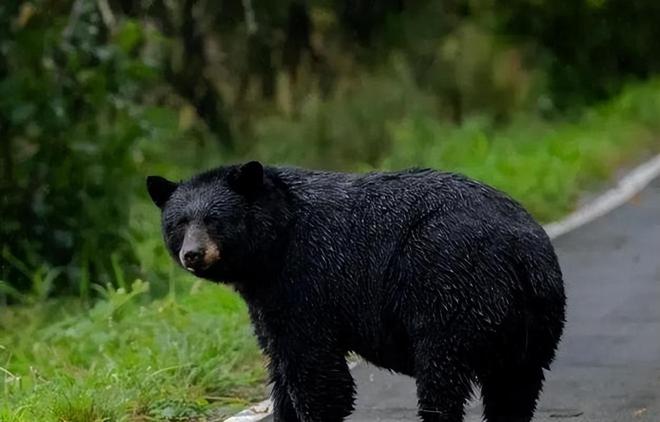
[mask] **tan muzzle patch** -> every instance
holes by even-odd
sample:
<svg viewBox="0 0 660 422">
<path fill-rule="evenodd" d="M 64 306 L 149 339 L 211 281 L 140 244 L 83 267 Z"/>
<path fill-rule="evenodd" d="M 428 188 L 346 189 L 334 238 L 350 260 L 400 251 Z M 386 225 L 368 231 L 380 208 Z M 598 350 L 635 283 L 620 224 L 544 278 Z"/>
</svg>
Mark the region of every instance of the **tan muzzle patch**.
<svg viewBox="0 0 660 422">
<path fill-rule="evenodd" d="M 207 232 L 204 228 L 197 226 L 192 226 L 187 229 L 179 254 L 179 260 L 183 267 L 190 271 L 196 271 L 206 269 L 221 259 L 220 249 L 216 243 L 210 238 Z"/>
<path fill-rule="evenodd" d="M 218 248 L 217 244 L 209 239 L 209 241 L 206 245 L 204 255 L 204 263 L 209 266 L 220 260 L 221 257 L 219 248 Z"/>
</svg>

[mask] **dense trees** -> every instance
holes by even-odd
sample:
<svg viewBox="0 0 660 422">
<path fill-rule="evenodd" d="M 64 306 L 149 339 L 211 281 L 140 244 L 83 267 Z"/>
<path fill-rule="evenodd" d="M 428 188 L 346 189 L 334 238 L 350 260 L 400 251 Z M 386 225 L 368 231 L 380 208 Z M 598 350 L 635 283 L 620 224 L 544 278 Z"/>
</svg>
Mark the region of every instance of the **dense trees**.
<svg viewBox="0 0 660 422">
<path fill-rule="evenodd" d="M 0 6 L 0 231 L 2 246 L 0 279 L 18 289 L 27 288 L 37 278 L 51 280 L 61 290 L 66 290 L 70 280 L 84 278 L 101 282 L 112 281 L 112 255 L 128 269 L 132 260 L 124 229 L 133 195 L 141 185 L 141 175 L 173 151 L 177 164 L 201 151 L 205 157 L 211 149 L 226 158 L 248 154 L 295 161 L 300 156 L 312 164 L 331 166 L 377 165 L 388 149 L 387 122 L 418 113 L 457 124 L 476 115 L 503 122 L 518 113 L 540 113 L 551 116 L 612 94 L 631 78 L 646 78 L 659 70 L 660 56 L 655 53 L 655 40 L 660 39 L 660 4 L 654 0 L 445 0 L 294 0 L 288 1 L 236 0 L 202 1 L 128 0 L 4 0 Z"/>
</svg>

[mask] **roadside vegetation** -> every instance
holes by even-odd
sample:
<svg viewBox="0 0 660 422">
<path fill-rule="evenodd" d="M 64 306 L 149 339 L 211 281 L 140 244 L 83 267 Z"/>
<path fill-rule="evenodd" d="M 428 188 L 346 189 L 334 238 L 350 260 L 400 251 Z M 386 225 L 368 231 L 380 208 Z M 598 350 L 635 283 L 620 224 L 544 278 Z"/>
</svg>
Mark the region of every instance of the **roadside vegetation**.
<svg viewBox="0 0 660 422">
<path fill-rule="evenodd" d="M 161 2 L 10 0 L 0 5 L 0 353 L 0 422 L 218 420 L 266 396 L 264 361 L 256 346 L 244 304 L 230 288 L 197 281 L 174 265 L 161 240 L 158 211 L 148 200 L 143 180 L 149 173 L 180 179 L 218 164 L 246 159 L 348 171 L 428 167 L 461 172 L 507 191 L 545 223 L 572 211 L 585 191 L 597 190 L 614 181 L 619 171 L 660 151 L 660 81 L 654 76 L 660 68 L 651 40 L 657 39 L 660 10 L 655 1 L 575 1 L 561 7 L 545 1 L 502 2 L 494 0 L 443 2 L 421 1 L 417 7 L 390 0 L 370 9 L 366 2 L 320 1 L 280 3 L 254 2 Z M 634 30 L 618 23 L 625 19 L 635 23 Z M 585 37 L 579 28 L 595 28 Z"/>
<path fill-rule="evenodd" d="M 15 306 L 3 312 L 0 322 L 0 355 L 2 359 L 2 400 L 0 404 L 0 421 L 56 421 L 171 420 L 192 419 L 207 415 L 211 403 L 216 417 L 233 413 L 246 406 L 253 400 L 265 396 L 263 365 L 251 333 L 243 303 L 227 289 L 200 285 L 189 286 L 189 291 L 181 295 L 171 294 L 159 299 L 148 299 L 148 283 L 136 281 L 127 289 L 105 289 L 93 305 L 86 307 L 74 300 L 48 300 L 33 306 Z"/>
</svg>

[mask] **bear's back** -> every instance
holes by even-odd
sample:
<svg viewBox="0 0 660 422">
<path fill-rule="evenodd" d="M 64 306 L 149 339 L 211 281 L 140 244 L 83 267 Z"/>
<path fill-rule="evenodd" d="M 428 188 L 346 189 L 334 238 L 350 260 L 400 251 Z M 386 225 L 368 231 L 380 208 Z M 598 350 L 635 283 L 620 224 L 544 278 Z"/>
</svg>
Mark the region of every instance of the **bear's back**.
<svg viewBox="0 0 660 422">
<path fill-rule="evenodd" d="M 315 171 L 301 169 L 279 168 L 277 174 L 297 199 L 297 208 L 302 215 L 323 220 L 327 223 L 353 226 L 350 222 L 384 226 L 391 231 L 404 230 L 411 224 L 430 215 L 457 214 L 467 213 L 476 216 L 486 216 L 495 224 L 524 227 L 537 230 L 541 228 L 518 203 L 505 194 L 489 186 L 459 174 L 428 169 L 410 169 L 393 172 L 377 172 L 361 174 Z"/>
<path fill-rule="evenodd" d="M 355 287 L 366 281 L 377 283 L 387 278 L 390 264 L 400 251 L 413 230 L 431 219 L 438 221 L 451 221 L 451 226 L 438 225 L 438 237 L 451 236 L 455 233 L 474 231 L 476 226 L 492 239 L 526 236 L 546 238 L 544 231 L 517 202 L 493 188 L 460 175 L 426 169 L 413 169 L 396 172 L 359 174 L 324 172 L 293 169 L 277 169 L 278 176 L 290 192 L 295 204 L 296 228 L 291 237 L 290 265 L 308 272 L 310 278 L 327 278 L 328 274 L 335 275 L 340 283 L 355 283 Z"/>
</svg>

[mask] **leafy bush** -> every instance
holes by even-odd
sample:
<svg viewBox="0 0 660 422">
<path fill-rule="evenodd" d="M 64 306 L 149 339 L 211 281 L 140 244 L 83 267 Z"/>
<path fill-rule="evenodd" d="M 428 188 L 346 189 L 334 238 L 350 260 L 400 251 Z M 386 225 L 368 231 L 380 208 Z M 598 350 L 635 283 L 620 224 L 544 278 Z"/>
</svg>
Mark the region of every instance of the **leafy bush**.
<svg viewBox="0 0 660 422">
<path fill-rule="evenodd" d="M 22 3 L 20 10 L 12 10 L 6 5 L 0 6 L 0 26 L 12 35 L 0 37 L 0 127 L 3 149 L 0 177 L 0 213 L 3 217 L 0 233 L 2 239 L 0 279 L 11 283 L 13 294 L 34 287 L 37 279 L 44 279 L 39 288 L 44 296 L 52 289 L 74 291 L 87 296 L 91 278 L 102 284 L 112 280 L 111 255 L 128 267 L 133 262 L 132 253 L 123 240 L 130 204 L 137 187 L 142 183 L 141 170 L 151 141 L 166 138 L 173 130 L 171 122 L 177 118 L 165 109 L 137 105 L 157 76 L 147 60 L 136 52 L 137 45 L 148 35 L 128 20 L 113 34 L 104 33 L 99 14 L 91 2 L 81 2 L 74 17 L 45 13 L 42 2 Z"/>
<path fill-rule="evenodd" d="M 392 123 L 412 114 L 432 114 L 434 109 L 431 99 L 416 86 L 406 64 L 399 58 L 394 58 L 390 70 L 376 75 L 367 75 L 346 91 L 324 100 L 320 96 L 311 94 L 303 102 L 299 114 L 291 117 L 272 114 L 255 123 L 253 131 L 237 154 L 239 156 L 260 158 L 270 162 L 302 164 L 315 167 L 347 169 L 362 165 L 376 165 L 389 150 L 390 139 L 387 127 Z"/>
<path fill-rule="evenodd" d="M 645 79 L 660 71 L 660 58 L 652 41 L 660 38 L 660 28 L 657 24 L 660 14 L 660 3 L 654 0 L 581 0 L 561 1 L 535 0 L 487 0 L 481 3 L 490 5 L 498 31 L 530 46 L 528 58 L 547 73 L 549 80 L 549 93 L 560 108 L 573 108 L 586 102 L 601 100 L 617 93 L 627 83 L 635 79 Z"/>
<path fill-rule="evenodd" d="M 92 284 L 121 283 L 118 267 L 130 277 L 151 275 L 153 290 L 161 292 L 169 277 L 147 264 L 157 228 L 148 233 L 130 220 L 141 200 L 143 176 L 152 171 L 176 178 L 231 159 L 253 159 L 339 169 L 362 169 L 426 164 L 461 169 L 504 188 L 527 201 L 537 214 L 546 217 L 571 206 L 584 174 L 603 176 L 622 159 L 586 160 L 587 153 L 609 155 L 637 129 L 643 133 L 656 118 L 654 107 L 638 107 L 593 125 L 584 117 L 577 126 L 559 123 L 560 141 L 555 141 L 542 118 L 567 119 L 554 104 L 566 99 L 569 106 L 616 92 L 631 77 L 648 77 L 658 70 L 658 56 L 651 53 L 659 8 L 652 0 L 642 0 L 629 7 L 623 0 L 561 2 L 480 0 L 400 2 L 311 1 L 307 2 L 216 2 L 37 0 L 29 2 L 10 0 L 0 3 L 0 210 L 0 301 L 13 298 L 41 300 L 54 292 L 90 295 Z M 610 141 L 602 143 L 582 132 L 584 126 Z M 563 176 L 544 176 L 539 169 L 560 171 Z"/>
</svg>

